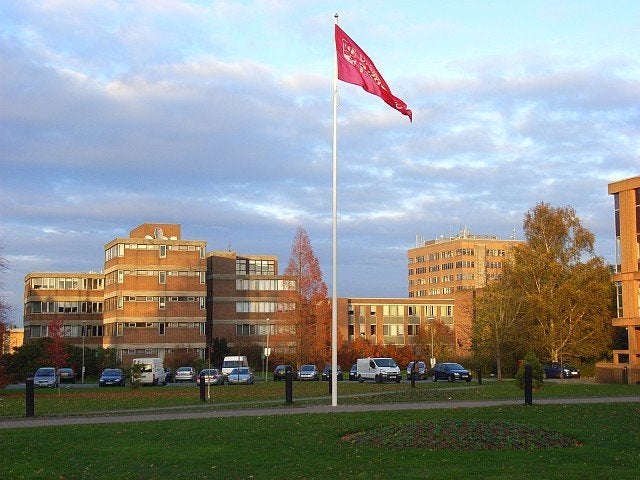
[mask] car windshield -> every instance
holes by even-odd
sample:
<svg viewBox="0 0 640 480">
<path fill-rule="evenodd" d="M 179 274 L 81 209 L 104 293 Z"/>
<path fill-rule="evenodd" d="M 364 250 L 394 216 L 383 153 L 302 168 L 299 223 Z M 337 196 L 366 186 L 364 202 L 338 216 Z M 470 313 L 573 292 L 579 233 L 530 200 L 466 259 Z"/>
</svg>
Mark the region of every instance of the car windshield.
<svg viewBox="0 0 640 480">
<path fill-rule="evenodd" d="M 312 365 L 304 365 L 301 367 L 301 371 L 312 371 L 316 368 Z"/>
<path fill-rule="evenodd" d="M 389 358 L 377 358 L 379 359 L 375 359 L 375 363 L 380 367 L 396 367 L 397 365 L 395 361 L 393 359 Z"/>
<path fill-rule="evenodd" d="M 187 373 L 191 371 L 191 368 L 189 367 L 182 367 L 178 368 L 177 372 L 187 372 Z"/>
<path fill-rule="evenodd" d="M 40 368 L 42 369 L 38 369 L 36 373 L 37 376 L 54 376 L 55 374 L 55 370 L 52 368 Z"/>
<path fill-rule="evenodd" d="M 116 369 L 108 369 L 103 372 L 103 375 L 108 376 L 119 375 L 120 373 L 120 371 Z"/>
<path fill-rule="evenodd" d="M 231 371 L 230 375 L 239 375 L 248 374 L 248 368 L 235 368 Z"/>
<path fill-rule="evenodd" d="M 459 364 L 455 363 L 449 363 L 451 364 L 447 364 L 447 367 L 451 369 L 453 369 L 464 370 L 464 367 Z"/>
</svg>

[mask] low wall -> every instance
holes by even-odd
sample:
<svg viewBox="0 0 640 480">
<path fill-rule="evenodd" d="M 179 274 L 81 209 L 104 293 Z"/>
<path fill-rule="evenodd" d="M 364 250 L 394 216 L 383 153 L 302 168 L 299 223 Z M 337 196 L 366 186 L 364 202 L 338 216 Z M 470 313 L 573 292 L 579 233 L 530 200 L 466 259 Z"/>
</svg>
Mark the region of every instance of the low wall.
<svg viewBox="0 0 640 480">
<path fill-rule="evenodd" d="M 597 363 L 595 371 L 595 380 L 599 383 L 622 383 L 633 384 L 640 383 L 640 366 L 630 366 L 627 364 Z"/>
</svg>

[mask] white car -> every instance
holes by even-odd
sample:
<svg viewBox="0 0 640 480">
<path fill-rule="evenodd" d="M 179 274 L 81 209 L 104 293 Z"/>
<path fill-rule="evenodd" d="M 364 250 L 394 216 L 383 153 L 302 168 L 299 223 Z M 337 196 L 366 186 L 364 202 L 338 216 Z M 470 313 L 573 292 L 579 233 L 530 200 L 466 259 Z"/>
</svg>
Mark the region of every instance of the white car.
<svg viewBox="0 0 640 480">
<path fill-rule="evenodd" d="M 175 383 L 184 382 L 196 382 L 197 374 L 196 370 L 192 367 L 179 367 L 176 371 L 174 378 Z"/>
<path fill-rule="evenodd" d="M 231 385 L 232 384 L 254 384 L 254 375 L 250 368 L 246 367 L 237 367 L 232 370 L 229 374 L 227 378 L 227 383 Z"/>
</svg>

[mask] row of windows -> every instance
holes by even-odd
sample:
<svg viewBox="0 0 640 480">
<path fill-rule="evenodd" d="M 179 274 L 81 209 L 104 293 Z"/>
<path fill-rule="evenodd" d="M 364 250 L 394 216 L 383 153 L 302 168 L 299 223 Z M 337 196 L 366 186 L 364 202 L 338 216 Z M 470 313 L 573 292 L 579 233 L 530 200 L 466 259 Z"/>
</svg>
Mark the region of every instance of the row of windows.
<svg viewBox="0 0 640 480">
<path fill-rule="evenodd" d="M 475 248 L 467 247 L 469 248 L 459 248 L 454 251 L 450 250 L 439 252 L 429 254 L 426 258 L 430 261 L 436 261 L 442 258 L 450 258 L 454 256 L 475 256 Z M 503 249 L 486 249 L 486 256 L 494 256 L 505 257 L 507 252 Z M 408 264 L 425 262 L 425 256 L 418 256 L 414 258 L 409 258 Z"/>
<path fill-rule="evenodd" d="M 49 337 L 49 329 L 48 325 L 32 325 L 25 327 L 25 333 L 31 338 Z M 63 325 L 62 332 L 63 337 L 70 338 L 81 338 L 83 335 L 83 325 Z M 103 336 L 103 325 L 98 325 L 96 326 L 84 326 L 85 336 L 90 337 Z"/>
<path fill-rule="evenodd" d="M 158 328 L 158 335 L 166 335 L 166 328 L 198 328 L 200 335 L 206 335 L 206 326 L 204 322 L 130 322 L 124 323 L 120 322 L 113 324 L 106 324 L 104 327 L 105 336 L 123 336 L 125 329 L 154 328 Z"/>
<path fill-rule="evenodd" d="M 105 251 L 105 261 L 107 262 L 113 258 L 124 257 L 125 253 L 125 249 L 136 250 L 158 250 L 159 258 L 165 258 L 167 254 L 167 250 L 174 251 L 199 251 L 200 258 L 205 258 L 206 254 L 204 246 L 192 245 L 175 245 L 153 244 L 135 244 L 127 243 L 125 244 L 116 244 Z"/>
<path fill-rule="evenodd" d="M 399 305 L 387 304 L 382 306 L 383 317 L 405 317 L 405 311 L 408 316 L 419 316 L 422 311 L 426 317 L 435 317 L 438 313 L 443 316 L 453 316 L 453 305 Z M 375 316 L 377 309 L 375 305 L 368 306 L 360 305 L 359 308 L 359 314 L 361 317 L 366 315 L 367 311 L 371 316 Z M 348 314 L 352 316 L 355 315 L 355 307 L 352 305 L 348 305 Z"/>
<path fill-rule="evenodd" d="M 427 273 L 439 272 L 441 270 L 449 270 L 454 268 L 454 263 L 447 263 L 440 265 L 433 265 L 426 267 L 419 267 L 408 271 L 409 275 L 421 275 Z M 457 261 L 455 264 L 455 268 L 475 268 L 475 261 Z M 504 265 L 502 262 L 487 261 L 489 262 L 485 262 L 485 268 L 502 269 Z M 453 278 L 447 279 L 447 276 L 443 276 L 440 281 L 451 281 Z M 437 280 L 431 281 L 428 283 L 437 283 Z M 432 278 L 437 279 L 437 276 Z"/>
<path fill-rule="evenodd" d="M 292 311 L 295 309 L 295 303 L 279 302 L 257 301 L 253 302 L 245 301 L 236 302 L 236 313 L 268 313 Z"/>
<path fill-rule="evenodd" d="M 254 279 L 236 279 L 236 289 L 239 291 L 296 291 L 296 280 L 260 279 L 258 280 Z"/>
<path fill-rule="evenodd" d="M 85 290 L 98 290 L 104 288 L 104 283 L 102 278 L 83 278 L 73 277 L 69 278 L 53 277 L 36 277 L 31 279 L 31 289 L 46 289 L 69 290 L 76 290 L 80 289 Z"/>
<path fill-rule="evenodd" d="M 281 334 L 295 334 L 295 325 L 253 324 L 248 324 L 236 324 L 235 327 L 236 335 L 241 336 L 263 336 Z"/>
<path fill-rule="evenodd" d="M 202 296 L 173 296 L 169 297 L 147 296 L 113 296 L 105 299 L 104 306 L 106 312 L 124 308 L 124 302 L 158 302 L 158 308 L 162 310 L 166 308 L 166 302 L 198 302 L 201 310 L 206 309 L 206 297 Z"/>
<path fill-rule="evenodd" d="M 206 281 L 206 271 L 190 270 L 117 270 L 106 275 L 106 285 L 108 286 L 116 283 L 123 284 L 126 276 L 157 276 L 159 284 L 165 284 L 167 276 L 195 277 L 199 277 L 200 284 L 204 284 Z"/>
<path fill-rule="evenodd" d="M 29 303 L 30 313 L 81 313 L 85 314 L 90 313 L 102 313 L 103 309 L 103 302 L 94 302 L 62 301 L 33 301 Z"/>
<path fill-rule="evenodd" d="M 242 259 L 236 259 L 236 275 L 275 275 L 275 261 L 273 260 Z"/>
</svg>

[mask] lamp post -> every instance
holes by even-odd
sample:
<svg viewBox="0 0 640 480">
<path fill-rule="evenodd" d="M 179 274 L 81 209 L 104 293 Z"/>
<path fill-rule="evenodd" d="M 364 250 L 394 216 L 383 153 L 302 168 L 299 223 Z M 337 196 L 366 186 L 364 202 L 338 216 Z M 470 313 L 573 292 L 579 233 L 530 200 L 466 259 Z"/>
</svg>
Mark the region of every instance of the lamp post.
<svg viewBox="0 0 640 480">
<path fill-rule="evenodd" d="M 84 384 L 85 368 L 85 328 L 86 322 L 82 320 L 82 358 L 81 379 L 81 383 Z"/>
<path fill-rule="evenodd" d="M 266 319 L 267 323 L 266 343 L 266 347 L 264 352 L 265 358 L 265 382 L 269 381 L 268 380 L 268 361 L 270 352 L 269 345 L 270 324 L 269 323 L 270 319 L 268 318 Z"/>
<path fill-rule="evenodd" d="M 428 318 L 430 329 L 431 348 L 430 353 L 430 364 L 433 369 L 434 363 L 435 365 L 434 352 L 434 339 L 433 330 L 435 318 L 434 317 L 430 317 Z"/>
</svg>

